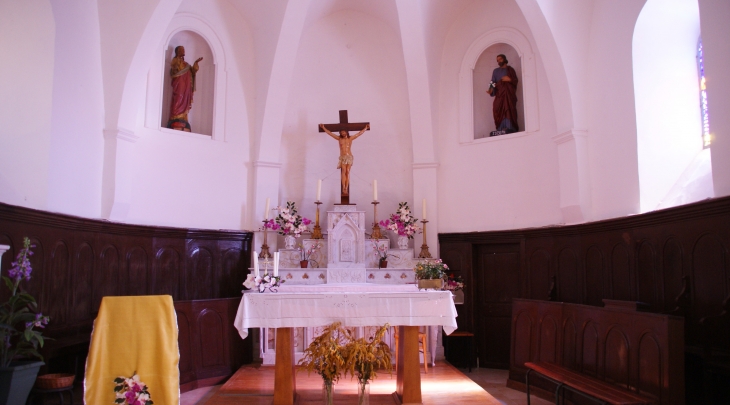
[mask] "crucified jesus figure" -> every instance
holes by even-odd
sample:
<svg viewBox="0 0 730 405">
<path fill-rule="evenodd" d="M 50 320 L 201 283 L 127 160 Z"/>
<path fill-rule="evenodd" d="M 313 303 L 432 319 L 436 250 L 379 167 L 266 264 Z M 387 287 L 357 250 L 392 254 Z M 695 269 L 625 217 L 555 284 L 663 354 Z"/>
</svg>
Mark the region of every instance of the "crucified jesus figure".
<svg viewBox="0 0 730 405">
<path fill-rule="evenodd" d="M 355 135 L 351 136 L 349 135 L 349 131 L 344 130 L 340 131 L 340 136 L 334 134 L 326 128 L 324 124 L 320 124 L 320 128 L 331 137 L 338 141 L 340 150 L 340 154 L 337 168 L 341 170 L 341 196 L 349 196 L 349 178 L 350 170 L 354 160 L 351 150 L 352 141 L 362 135 L 365 131 L 369 129 L 369 124 L 366 124 L 364 128 Z"/>
</svg>

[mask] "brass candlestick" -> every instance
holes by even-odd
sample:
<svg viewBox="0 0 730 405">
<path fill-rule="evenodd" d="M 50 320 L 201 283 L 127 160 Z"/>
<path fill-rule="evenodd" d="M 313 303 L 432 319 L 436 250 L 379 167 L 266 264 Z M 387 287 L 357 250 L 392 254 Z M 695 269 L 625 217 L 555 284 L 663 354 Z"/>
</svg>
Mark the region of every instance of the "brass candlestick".
<svg viewBox="0 0 730 405">
<path fill-rule="evenodd" d="M 319 223 L 320 217 L 319 205 L 323 204 L 322 203 L 321 201 L 315 201 L 316 207 L 316 219 L 314 228 L 312 234 L 312 239 L 323 239 L 323 237 Z"/>
<path fill-rule="evenodd" d="M 379 203 L 378 201 L 374 201 L 372 202 L 374 209 L 374 220 L 371 238 L 377 240 L 383 238 L 377 219 L 377 206 Z"/>
<path fill-rule="evenodd" d="M 268 259 L 272 257 L 271 253 L 269 251 L 269 247 L 267 243 L 267 233 L 268 229 L 267 224 L 268 220 L 264 219 L 266 220 L 263 220 L 264 226 L 264 238 L 263 243 L 261 247 L 261 251 L 258 257 L 261 259 Z"/>
<path fill-rule="evenodd" d="M 422 220 L 421 221 L 423 225 L 423 243 L 421 247 L 421 251 L 418 257 L 421 258 L 432 258 L 427 243 L 427 238 L 426 225 L 428 222 L 426 219 Z"/>
</svg>

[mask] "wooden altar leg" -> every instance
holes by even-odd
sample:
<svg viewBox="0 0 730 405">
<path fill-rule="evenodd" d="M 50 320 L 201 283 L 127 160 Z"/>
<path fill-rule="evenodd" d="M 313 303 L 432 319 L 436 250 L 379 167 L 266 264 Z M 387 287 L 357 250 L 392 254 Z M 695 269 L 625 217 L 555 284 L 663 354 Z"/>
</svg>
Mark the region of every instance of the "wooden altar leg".
<svg viewBox="0 0 730 405">
<path fill-rule="evenodd" d="M 417 326 L 398 326 L 399 330 L 399 340 L 396 394 L 402 404 L 422 404 L 419 352 L 418 345 L 418 336 L 419 330 Z"/>
<path fill-rule="evenodd" d="M 296 391 L 293 337 L 293 328 L 276 328 L 276 341 L 274 395 L 273 405 L 293 405 L 295 401 Z"/>
</svg>

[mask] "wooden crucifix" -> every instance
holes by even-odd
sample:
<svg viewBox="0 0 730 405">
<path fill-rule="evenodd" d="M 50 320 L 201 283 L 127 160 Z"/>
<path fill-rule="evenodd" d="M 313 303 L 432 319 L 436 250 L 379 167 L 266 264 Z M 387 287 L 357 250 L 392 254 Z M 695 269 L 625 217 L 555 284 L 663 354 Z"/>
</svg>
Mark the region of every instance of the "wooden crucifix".
<svg viewBox="0 0 730 405">
<path fill-rule="evenodd" d="M 339 110 L 340 123 L 331 124 L 319 124 L 319 132 L 324 132 L 339 142 L 340 154 L 337 168 L 341 169 L 341 205 L 349 205 L 349 188 L 350 170 L 354 160 L 351 150 L 352 141 L 362 135 L 365 131 L 370 129 L 370 122 L 352 123 L 348 122 L 347 110 Z M 359 131 L 356 135 L 350 136 L 348 131 Z M 339 131 L 339 136 L 332 133 Z"/>
</svg>

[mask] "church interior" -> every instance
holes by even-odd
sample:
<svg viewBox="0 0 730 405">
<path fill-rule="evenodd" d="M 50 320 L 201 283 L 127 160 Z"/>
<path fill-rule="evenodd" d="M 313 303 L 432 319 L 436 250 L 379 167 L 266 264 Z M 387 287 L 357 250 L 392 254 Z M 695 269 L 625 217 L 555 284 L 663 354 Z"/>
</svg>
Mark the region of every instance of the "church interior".
<svg viewBox="0 0 730 405">
<path fill-rule="evenodd" d="M 6 277 L 27 236 L 33 245 L 32 275 L 19 286 L 38 300 L 37 310 L 48 317 L 41 373 L 72 373 L 81 393 L 95 325 L 104 297 L 171 296 L 179 332 L 179 392 L 185 393 L 235 380 L 238 388 L 252 389 L 251 370 L 265 370 L 272 391 L 274 329 L 253 327 L 245 340 L 236 328 L 244 283 L 264 252 L 280 253 L 288 285 L 383 278 L 383 286 L 412 281 L 411 269 L 425 250 L 464 281 L 463 302 L 455 304 L 457 332 L 466 332 L 469 343 L 430 327 L 435 368 L 422 374 L 423 404 L 459 403 L 460 390 L 427 392 L 444 369 L 468 379 L 468 368 L 496 370 L 498 390 L 508 389 L 518 396 L 493 403 L 520 404 L 530 384 L 537 404 L 552 402 L 556 385 L 570 373 L 641 396 L 654 404 L 727 404 L 730 399 L 730 45 L 730 3 L 726 0 L 38 0 L 0 2 L 0 244 L 6 246 L 0 269 Z M 317 243 L 312 227 L 321 223 L 327 257 L 298 270 L 298 251 L 269 223 L 291 201 L 312 224 L 295 242 L 305 250 Z M 487 92 L 501 56 L 513 72 L 512 131 L 500 131 L 496 97 Z M 396 213 L 402 201 L 424 231 L 406 239 L 391 229 L 372 239 L 374 225 Z M 387 272 L 371 255 L 371 242 L 393 252 Z M 568 384 L 562 396 L 572 403 L 593 403 L 581 390 Z M 374 398 L 373 403 L 408 403 L 399 395 Z M 301 372 L 296 384 L 319 386 Z M 350 138 L 336 140 L 339 129 L 348 127 Z M 0 301 L 7 302 L 11 293 L 2 288 Z M 334 137 L 322 132 L 320 124 L 331 127 Z M 209 397 L 187 403 L 205 404 Z"/>
</svg>

